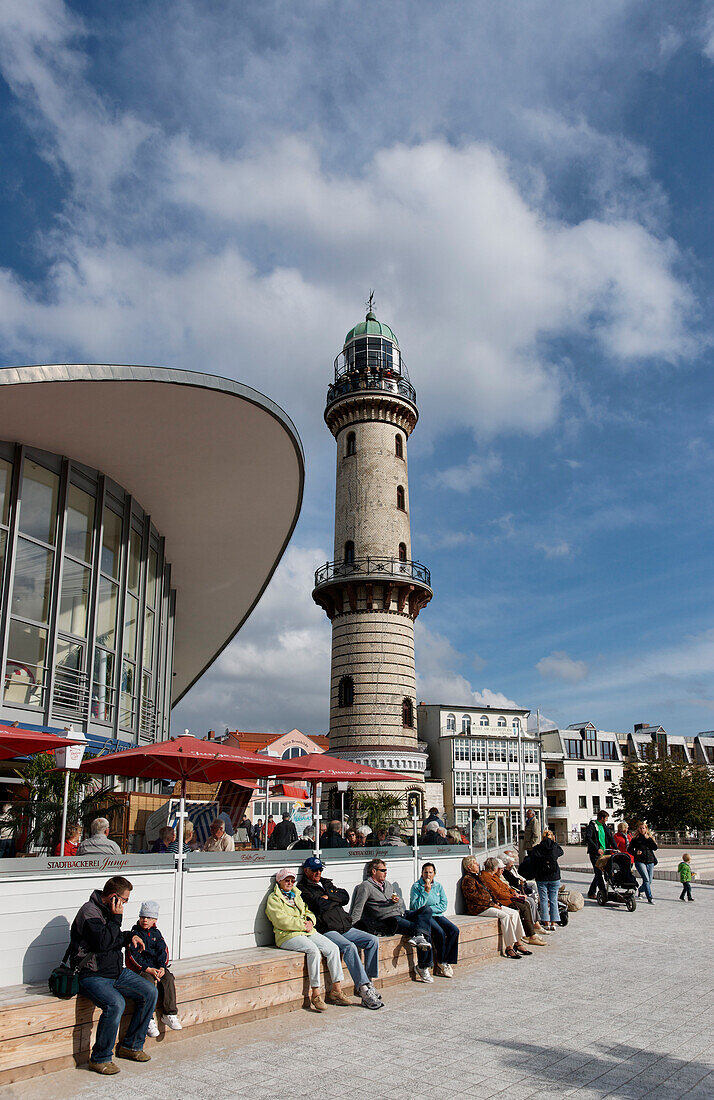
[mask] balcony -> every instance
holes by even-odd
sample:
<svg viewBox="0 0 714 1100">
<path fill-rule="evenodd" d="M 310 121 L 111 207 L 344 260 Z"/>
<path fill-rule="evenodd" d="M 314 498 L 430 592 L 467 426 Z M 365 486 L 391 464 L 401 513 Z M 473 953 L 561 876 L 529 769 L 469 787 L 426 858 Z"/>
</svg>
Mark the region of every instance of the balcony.
<svg viewBox="0 0 714 1100">
<path fill-rule="evenodd" d="M 548 792 L 567 791 L 568 784 L 566 779 L 561 777 L 556 778 L 545 778 L 545 790 Z"/>
<path fill-rule="evenodd" d="M 567 806 L 558 806 L 554 807 L 546 807 L 546 814 L 549 819 L 556 820 L 567 820 L 569 812 Z"/>
<path fill-rule="evenodd" d="M 339 376 L 328 388 L 326 406 L 328 407 L 343 397 L 360 392 L 387 392 L 403 398 L 416 406 L 416 393 L 414 388 L 408 380 L 393 371 L 354 371 Z"/>
<path fill-rule="evenodd" d="M 373 579 L 379 581 L 384 580 L 405 583 L 416 582 L 431 589 L 430 571 L 426 566 L 414 561 L 402 561 L 386 557 L 367 557 L 348 562 L 343 560 L 330 562 L 319 568 L 315 574 L 315 588 L 343 580 L 358 580 Z"/>
</svg>

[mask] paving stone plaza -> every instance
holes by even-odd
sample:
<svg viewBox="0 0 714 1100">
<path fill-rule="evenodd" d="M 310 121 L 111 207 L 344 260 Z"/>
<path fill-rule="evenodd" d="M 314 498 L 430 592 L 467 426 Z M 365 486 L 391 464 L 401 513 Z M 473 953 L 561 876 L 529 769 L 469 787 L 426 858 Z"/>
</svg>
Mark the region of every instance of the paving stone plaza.
<svg viewBox="0 0 714 1100">
<path fill-rule="evenodd" d="M 590 903 L 551 938 L 553 944 L 516 963 L 503 959 L 467 970 L 452 981 L 439 978 L 433 986 L 405 984 L 385 991 L 386 1009 L 374 1013 L 358 1008 L 332 1008 L 322 1016 L 303 1011 L 209 1034 L 174 1045 L 146 1044 L 154 1059 L 147 1067 L 122 1062 L 120 1077 L 102 1080 L 80 1068 L 0 1089 L 1 1100 L 61 1100 L 68 1097 L 121 1098 L 125 1100 L 275 1100 L 289 1094 L 336 1098 L 360 1096 L 399 1100 L 410 1095 L 442 1100 L 463 1097 L 520 1100 L 576 1096 L 581 1100 L 653 1098 L 657 1100 L 711 1100 L 714 1096 L 714 985 L 711 958 L 714 887 L 695 887 L 695 904 L 679 903 L 677 883 L 655 882 L 655 906 L 639 905 L 634 915 L 617 906 L 602 910 Z M 588 880 L 572 874 L 565 879 L 581 890 Z"/>
</svg>

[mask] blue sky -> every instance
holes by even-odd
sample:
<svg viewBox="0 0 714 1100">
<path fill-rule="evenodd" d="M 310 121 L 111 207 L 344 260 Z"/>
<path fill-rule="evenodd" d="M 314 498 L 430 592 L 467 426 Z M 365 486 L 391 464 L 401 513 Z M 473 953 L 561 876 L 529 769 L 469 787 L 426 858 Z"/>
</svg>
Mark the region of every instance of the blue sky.
<svg viewBox="0 0 714 1100">
<path fill-rule="evenodd" d="M 515 701 L 564 724 L 586 718 L 617 731 L 646 720 L 684 734 L 714 726 L 714 650 L 711 487 L 714 470 L 712 358 L 714 6 L 645 0 L 546 0 L 498 6 L 487 0 L 230 4 L 213 0 L 127 0 L 113 5 L 49 0 L 6 0 L 0 12 L 0 363 L 90 361 L 155 363 L 228 374 L 277 399 L 297 423 L 307 452 L 307 483 L 303 514 L 283 564 L 253 617 L 224 655 L 174 712 L 176 727 L 326 730 L 330 627 L 310 598 L 313 569 L 331 555 L 335 453 L 321 416 L 332 363 L 371 286 L 377 289 L 377 314 L 395 328 L 418 394 L 421 418 L 409 452 L 413 554 L 431 567 L 436 596 L 417 623 L 418 698 L 449 703 Z"/>
</svg>

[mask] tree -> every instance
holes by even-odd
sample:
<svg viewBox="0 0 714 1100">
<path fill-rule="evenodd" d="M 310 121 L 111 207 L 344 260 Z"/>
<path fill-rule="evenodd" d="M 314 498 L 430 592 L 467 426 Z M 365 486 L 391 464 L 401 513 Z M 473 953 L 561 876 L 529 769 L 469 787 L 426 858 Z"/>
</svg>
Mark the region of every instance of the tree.
<svg viewBox="0 0 714 1100">
<path fill-rule="evenodd" d="M 610 790 L 619 814 L 630 823 L 645 819 L 655 830 L 687 830 L 708 829 L 714 827 L 714 780 L 705 766 L 680 763 L 668 757 L 652 761 L 625 765 L 621 781 Z"/>
<path fill-rule="evenodd" d="M 373 830 L 386 826 L 399 819 L 403 814 L 404 805 L 401 796 L 378 788 L 372 792 L 358 792 L 356 802 L 359 812 Z"/>
</svg>

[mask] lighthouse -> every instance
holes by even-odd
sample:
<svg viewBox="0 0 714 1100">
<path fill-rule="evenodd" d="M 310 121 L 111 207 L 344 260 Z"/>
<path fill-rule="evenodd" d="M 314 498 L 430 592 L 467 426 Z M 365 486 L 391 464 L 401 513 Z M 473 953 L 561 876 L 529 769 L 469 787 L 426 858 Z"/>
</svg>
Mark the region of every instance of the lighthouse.
<svg viewBox="0 0 714 1100">
<path fill-rule="evenodd" d="M 430 571 L 412 557 L 408 473 L 408 441 L 418 421 L 417 399 L 394 331 L 375 317 L 371 294 L 366 318 L 347 333 L 328 388 L 324 419 L 337 444 L 334 559 L 316 571 L 313 598 L 325 611 L 332 624 L 329 749 L 334 756 L 403 773 L 404 780 L 380 784 L 380 789 L 399 791 L 407 802 L 423 811 L 423 783 L 428 759 L 417 740 L 414 637 L 414 621 L 432 596 Z"/>
</svg>

